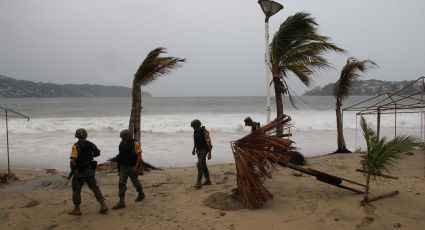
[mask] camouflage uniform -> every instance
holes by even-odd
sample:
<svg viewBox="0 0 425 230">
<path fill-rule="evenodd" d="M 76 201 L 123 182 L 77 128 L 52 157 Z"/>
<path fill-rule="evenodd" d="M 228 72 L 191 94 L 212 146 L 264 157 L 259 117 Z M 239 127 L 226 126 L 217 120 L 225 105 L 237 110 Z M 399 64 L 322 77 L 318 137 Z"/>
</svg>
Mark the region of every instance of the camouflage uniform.
<svg viewBox="0 0 425 230">
<path fill-rule="evenodd" d="M 128 178 L 129 178 L 136 189 L 138 193 L 143 193 L 143 189 L 141 184 L 138 179 L 138 173 L 133 171 L 133 166 L 120 165 L 120 169 L 119 176 L 119 181 L 118 185 L 119 189 L 119 197 L 124 199 L 127 187 L 126 186 Z"/>
<path fill-rule="evenodd" d="M 102 194 L 97 184 L 95 177 L 95 172 L 93 169 L 89 168 L 82 172 L 78 172 L 78 170 L 73 174 L 72 183 L 72 189 L 73 193 L 72 196 L 73 204 L 77 206 L 79 206 L 81 202 L 81 191 L 84 184 L 86 182 L 89 188 L 94 194 L 98 202 L 103 202 L 105 199 Z"/>
<path fill-rule="evenodd" d="M 202 185 L 211 185 L 210 177 L 208 168 L 206 162 L 207 157 L 211 160 L 211 152 L 212 146 L 210 137 L 208 132 L 203 125 L 202 127 L 200 121 L 196 119 L 191 122 L 191 127 L 195 128 L 193 136 L 194 140 L 194 146 L 192 152 L 193 155 L 197 154 L 198 159 L 197 166 L 198 172 L 197 179 L 196 183 L 194 187 L 196 189 L 201 189 L 201 181 L 203 176 L 205 177 L 205 181 Z"/>
<path fill-rule="evenodd" d="M 202 180 L 202 176 L 209 179 L 210 178 L 209 173 L 209 171 L 206 162 L 206 158 L 208 153 L 208 149 L 196 149 L 196 151 L 198 159 L 197 165 L 198 173 L 198 180 Z"/>
<path fill-rule="evenodd" d="M 71 161 L 70 164 L 73 170 L 72 187 L 72 197 L 74 208 L 67 214 L 74 215 L 81 215 L 80 207 L 81 199 L 81 191 L 84 184 L 86 182 L 90 190 L 95 194 L 96 200 L 100 203 L 101 207 L 99 212 L 105 214 L 108 212 L 108 208 L 105 203 L 105 199 L 102 194 L 97 184 L 95 177 L 95 170 L 97 162 L 92 158 L 100 156 L 100 151 L 96 145 L 86 140 L 87 136 L 87 131 L 81 128 L 76 131 L 75 137 L 79 138 L 78 142 L 72 145 L 71 155 L 70 157 Z"/>
<path fill-rule="evenodd" d="M 132 183 L 138 192 L 138 196 L 135 200 L 136 202 L 144 200 L 145 195 L 142 186 L 138 179 L 138 171 L 136 170 L 137 166 L 141 159 L 141 151 L 140 144 L 136 141 L 131 138 L 131 131 L 127 129 L 120 132 L 120 137 L 124 139 L 121 142 L 119 146 L 119 153 L 117 156 L 117 161 L 119 169 L 119 181 L 118 185 L 119 191 L 119 202 L 111 209 L 120 209 L 126 207 L 124 199 L 127 188 L 126 186 L 129 176 Z"/>
</svg>

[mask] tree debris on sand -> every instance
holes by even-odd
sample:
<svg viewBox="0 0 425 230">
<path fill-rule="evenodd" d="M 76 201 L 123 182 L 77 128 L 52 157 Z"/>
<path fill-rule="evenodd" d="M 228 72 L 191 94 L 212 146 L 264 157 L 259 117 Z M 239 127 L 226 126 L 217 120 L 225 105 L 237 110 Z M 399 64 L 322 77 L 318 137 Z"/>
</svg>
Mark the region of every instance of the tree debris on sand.
<svg viewBox="0 0 425 230">
<path fill-rule="evenodd" d="M 6 173 L 0 172 L 0 183 L 7 183 L 8 181 L 8 173 Z M 10 175 L 9 182 L 11 181 L 15 181 L 19 179 L 15 174 L 11 173 Z"/>
<path fill-rule="evenodd" d="M 117 161 L 115 156 L 114 158 L 108 159 L 108 161 L 104 163 L 98 165 L 96 170 L 99 172 L 108 173 L 116 173 L 118 170 L 117 165 Z M 161 169 L 150 164 L 142 160 L 141 165 L 142 163 L 142 167 L 143 171 L 140 170 L 139 174 L 143 174 L 143 172 L 144 171 L 147 171 L 148 172 L 152 170 L 161 170 Z"/>
</svg>

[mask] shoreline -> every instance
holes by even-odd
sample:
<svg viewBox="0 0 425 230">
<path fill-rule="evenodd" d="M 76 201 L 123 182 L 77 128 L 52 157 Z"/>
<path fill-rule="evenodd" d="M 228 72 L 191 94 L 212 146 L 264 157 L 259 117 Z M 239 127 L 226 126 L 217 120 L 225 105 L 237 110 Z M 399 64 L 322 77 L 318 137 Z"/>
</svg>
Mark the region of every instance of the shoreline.
<svg viewBox="0 0 425 230">
<path fill-rule="evenodd" d="M 13 164 L 11 168 L 11 172 L 12 170 L 25 171 L 42 171 L 50 169 L 54 169 L 58 172 L 65 173 L 69 173 L 69 169 L 63 170 L 65 169 L 50 167 L 51 168 L 43 167 L 32 167 L 34 166 L 24 164 L 20 165 Z M 192 162 L 194 163 L 188 163 L 187 165 L 177 166 L 171 166 L 161 167 L 159 165 L 158 168 L 162 169 L 169 169 L 190 168 L 196 168 L 196 162 Z M 303 155 L 307 161 L 310 159 L 318 158 L 331 155 L 338 154 L 340 153 L 334 153 L 330 152 L 332 153 L 320 153 L 313 155 L 307 156 Z M 212 162 L 207 161 L 207 164 L 212 166 L 229 165 L 234 165 L 234 160 L 231 161 L 233 162 L 214 162 L 214 160 L 212 160 Z M 7 165 L 4 164 L 0 164 L 0 172 L 7 172 Z M 98 164 L 103 164 L 108 162 L 109 161 L 104 161 L 102 162 L 98 162 Z M 348 153 L 351 154 L 360 154 L 357 152 L 351 152 L 353 153 Z M 70 159 L 66 159 L 67 163 Z M 152 165 L 156 167 L 157 167 L 156 165 Z M 346 153 L 342 154 L 343 155 Z"/>
<path fill-rule="evenodd" d="M 267 203 L 261 208 L 256 210 L 238 208 L 228 212 L 220 201 L 236 187 L 235 164 L 209 165 L 211 175 L 212 185 L 203 187 L 199 191 L 193 188 L 197 171 L 195 167 L 169 168 L 160 171 L 154 170 L 139 177 L 145 191 L 146 197 L 144 201 L 137 203 L 132 202 L 137 193 L 131 183 L 127 183 L 126 208 L 118 211 L 112 210 L 105 216 L 97 213 L 99 207 L 88 187 L 84 186 L 82 194 L 82 216 L 71 216 L 67 214 L 72 205 L 70 184 L 64 185 L 66 172 L 49 173 L 42 170 L 11 170 L 22 180 L 6 185 L 0 184 L 0 221 L 6 229 L 65 229 L 76 228 L 99 229 L 131 229 L 143 227 L 149 229 L 325 229 L 391 229 L 400 224 L 403 229 L 421 229 L 425 224 L 425 202 L 424 151 L 416 151 L 414 155 L 400 161 L 399 166 L 391 172 L 400 180 L 384 179 L 380 186 L 371 182 L 371 197 L 396 190 L 401 192 L 396 196 L 376 201 L 366 208 L 360 205 L 363 196 L 318 181 L 313 177 L 286 168 L 278 167 L 272 179 L 265 184 L 275 198 Z M 360 165 L 360 154 L 334 154 L 308 158 L 309 167 L 358 182 L 365 183 L 362 174 L 355 171 Z M 118 201 L 117 190 L 118 176 L 114 173 L 109 174 L 97 173 L 96 178 L 110 208 Z M 220 209 L 210 208 L 213 201 Z"/>
</svg>

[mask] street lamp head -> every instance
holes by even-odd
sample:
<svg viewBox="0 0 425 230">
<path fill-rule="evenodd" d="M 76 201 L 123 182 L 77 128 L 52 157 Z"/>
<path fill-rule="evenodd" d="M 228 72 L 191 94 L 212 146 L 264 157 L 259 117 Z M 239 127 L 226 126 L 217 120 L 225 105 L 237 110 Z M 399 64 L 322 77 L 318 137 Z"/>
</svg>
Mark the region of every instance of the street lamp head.
<svg viewBox="0 0 425 230">
<path fill-rule="evenodd" d="M 272 16 L 278 12 L 282 9 L 283 9 L 283 6 L 279 3 L 273 1 L 267 0 L 259 0 L 258 3 L 260 4 L 261 8 L 264 13 L 266 17 L 266 21 L 268 21 L 268 18 Z"/>
</svg>

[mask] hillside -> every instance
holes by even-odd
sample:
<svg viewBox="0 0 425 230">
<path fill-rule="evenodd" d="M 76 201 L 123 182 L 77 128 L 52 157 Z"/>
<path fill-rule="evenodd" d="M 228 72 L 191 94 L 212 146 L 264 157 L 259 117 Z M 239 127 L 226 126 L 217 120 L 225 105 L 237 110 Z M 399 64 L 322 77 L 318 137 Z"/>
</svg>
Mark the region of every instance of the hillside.
<svg viewBox="0 0 425 230">
<path fill-rule="evenodd" d="M 395 92 L 401 89 L 414 81 L 395 81 L 391 82 L 379 80 L 372 79 L 370 80 L 360 80 L 356 81 L 352 91 L 350 95 L 364 96 L 368 96 L 379 95 L 388 92 Z M 330 83 L 323 87 L 317 86 L 311 90 L 307 91 L 302 95 L 306 96 L 333 96 L 333 91 L 334 83 Z M 421 85 L 419 82 L 409 87 L 402 92 L 402 95 L 408 95 L 421 90 Z"/>
<path fill-rule="evenodd" d="M 0 75 L 0 98 L 11 98 L 34 97 L 44 98 L 53 97 L 130 97 L 131 93 L 131 88 L 120 86 L 109 86 L 97 85 L 81 84 L 83 85 L 67 84 L 63 85 L 48 83 L 35 82 L 23 80 L 18 80 Z M 142 92 L 142 96 L 150 96 L 152 95 L 146 92 Z"/>
</svg>

